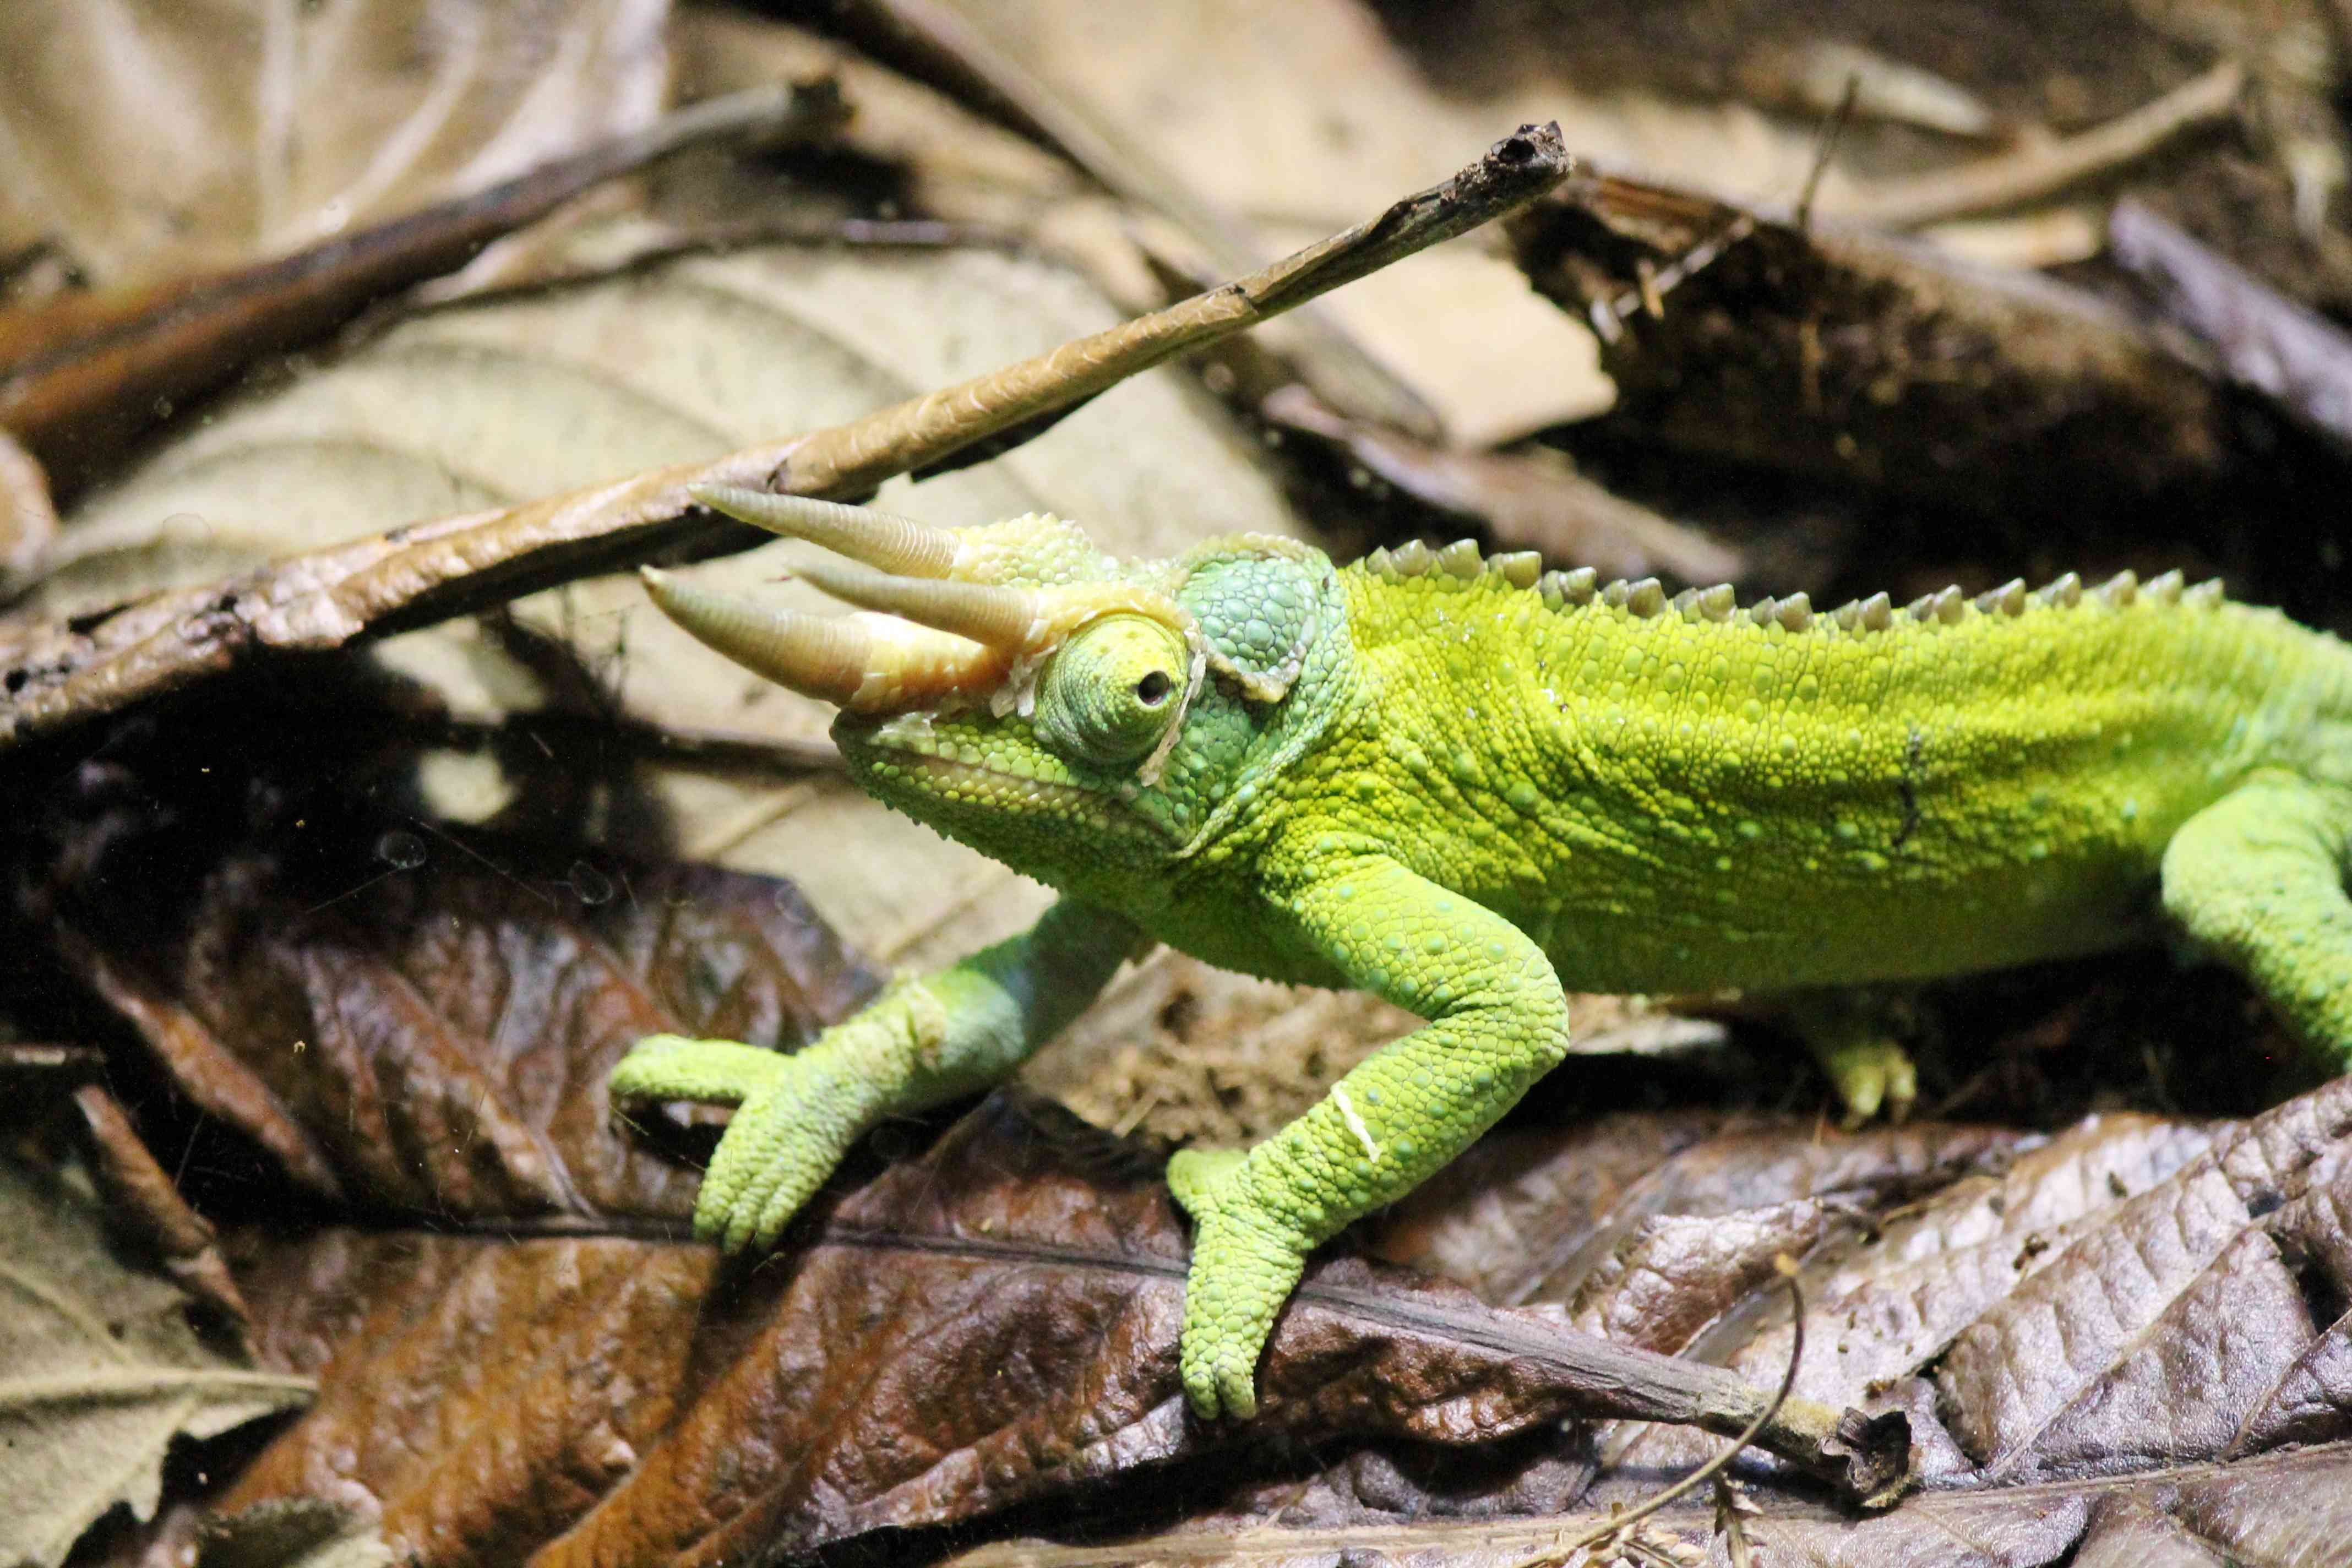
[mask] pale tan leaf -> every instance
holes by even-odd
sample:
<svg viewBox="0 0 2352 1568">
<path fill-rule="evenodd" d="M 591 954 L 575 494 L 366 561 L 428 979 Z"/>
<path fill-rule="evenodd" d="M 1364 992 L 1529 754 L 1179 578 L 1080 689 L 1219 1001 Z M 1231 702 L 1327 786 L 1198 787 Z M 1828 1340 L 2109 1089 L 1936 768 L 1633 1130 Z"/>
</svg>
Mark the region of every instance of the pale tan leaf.
<svg viewBox="0 0 2352 1568">
<path fill-rule="evenodd" d="M 1794 195 L 1814 153 L 1809 130 L 1772 126 L 1741 105 L 1709 106 L 1633 92 L 1593 93 L 1551 80 L 1473 99 L 1441 95 L 1386 35 L 1372 8 L 1347 0 L 1297 0 L 1276 7 L 1238 0 L 1195 0 L 1141 7 L 1103 7 L 1077 0 L 928 0 L 921 7 L 952 10 L 1053 91 L 1070 112 L 1218 208 L 1240 216 L 1267 255 L 1389 190 L 1427 182 L 1520 120 L 1559 120 L 1568 146 L 1604 165 L 1671 172 L 1708 187 L 1752 195 Z M 1332 299 L 1326 307 L 1351 336 L 1433 406 L 1455 441 L 1482 445 L 1608 407 L 1611 384 L 1596 367 L 1591 337 L 1572 322 L 1547 319 L 1517 281 L 1470 246 L 1451 247 L 1387 270 L 1374 289 Z M 1122 193 L 1150 203 L 1150 189 Z"/>
<path fill-rule="evenodd" d="M 121 0 L 20 0 L 0 9 L 0 58 L 10 61 L 9 91 L 0 99 L 0 237 L 58 242 L 94 280 L 114 285 L 228 266 L 328 237 L 352 225 L 501 177 L 604 135 L 641 127 L 659 110 L 667 76 L 661 35 L 667 0 L 578 0 L 529 6 L 483 6 L 467 0 L 213 0 L 158 6 Z"/>
<path fill-rule="evenodd" d="M 307 1378 L 261 1372 L 207 1345 L 185 1316 L 191 1299 L 170 1281 L 131 1266 L 109 1246 L 97 1202 L 77 1171 L 40 1173 L 0 1162 L 0 1563 L 58 1565 L 89 1525 L 119 1503 L 142 1520 L 155 1511 L 165 1450 L 177 1436 L 209 1437 L 260 1416 L 307 1404 L 312 1384 Z"/>
</svg>

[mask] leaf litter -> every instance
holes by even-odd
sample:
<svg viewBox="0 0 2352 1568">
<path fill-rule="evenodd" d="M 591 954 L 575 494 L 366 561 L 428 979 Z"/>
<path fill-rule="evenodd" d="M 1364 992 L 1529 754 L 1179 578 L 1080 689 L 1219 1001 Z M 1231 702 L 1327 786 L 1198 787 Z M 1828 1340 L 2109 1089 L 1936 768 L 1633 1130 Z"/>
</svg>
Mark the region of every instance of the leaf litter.
<svg viewBox="0 0 2352 1568">
<path fill-rule="evenodd" d="M 226 1246 L 267 1364 L 321 1382 L 320 1405 L 242 1476 L 222 1509 L 303 1495 L 363 1499 L 394 1546 L 433 1561 L 717 1560 L 756 1541 L 821 1543 L 995 1515 L 1033 1532 L 1045 1506 L 1114 1534 L 1268 1500 L 1266 1477 L 1317 1455 L 1280 1518 L 1394 1529 L 1433 1511 L 1509 1524 L 1635 1500 L 1714 1450 L 1580 1381 L 1562 1347 L 1601 1344 L 1722 1364 L 1728 1389 L 1762 1390 L 1790 1370 L 1772 1258 L 1802 1257 L 1811 1349 L 1795 1371 L 1806 1408 L 1899 1412 L 1927 1493 L 1895 1509 L 1919 1530 L 1993 1529 L 2007 1491 L 2065 1481 L 2080 1539 L 2113 1497 L 2163 1500 L 2147 1478 L 2347 1442 L 2341 1301 L 2343 1089 L 2325 1090 L 2241 1126 L 2106 1115 L 2053 1137 L 1929 1124 L 1837 1134 L 1800 1118 L 1706 1112 L 1507 1131 L 1361 1238 L 1372 1253 L 1425 1266 L 1470 1259 L 1478 1297 L 1340 1252 L 1322 1262 L 1265 1367 L 1269 1425 L 1244 1435 L 1201 1428 L 1183 1415 L 1171 1358 L 1184 1246 L 1153 1154 L 1015 1095 L 988 1101 L 918 1159 L 924 1125 L 887 1127 L 772 1260 L 734 1271 L 683 1237 L 693 1157 L 710 1130 L 612 1127 L 597 1098 L 604 1069 L 638 1033 L 675 1027 L 787 1042 L 854 1007 L 874 981 L 779 885 L 757 878 L 534 861 L 527 847 L 486 840 L 399 869 L 370 897 L 310 909 L 303 879 L 348 886 L 350 871 L 226 858 L 184 912 L 184 935 L 125 918 L 97 893 L 63 897 L 268 1093 L 337 1187 L 323 1226 L 234 1225 Z M 1750 1456 L 1739 1471 L 1776 1528 L 1821 1507 L 1816 1483 Z M 2095 1305 L 2103 1339 L 2072 1318 L 2056 1360 L 2032 1336 L 2053 1310 Z M 184 1051 L 129 1007 L 187 1093 L 204 1092 Z M 256 971 L 318 975 L 294 996 Z M 232 1214 L 256 1201 L 215 1185 L 214 1206 Z M 1845 1522 L 1860 1542 L 1891 1538 L 1885 1523 Z"/>
<path fill-rule="evenodd" d="M 1925 1490 L 1874 1521 L 1837 1513 L 1816 1485 L 1755 1454 L 1738 1462 L 1749 1548 L 1807 1561 L 2132 1561 L 2158 1551 L 2318 1562 L 2343 1535 L 2342 1270 L 2331 1114 L 2323 1107 L 2238 1126 L 2111 1115 L 2049 1137 L 1931 1125 L 1846 1137 L 1769 1111 L 1584 1121 L 1584 1144 L 1523 1124 L 1475 1152 L 1456 1185 L 1422 1196 L 1360 1240 L 1394 1258 L 1455 1267 L 1515 1317 L 1334 1258 L 1320 1298 L 1269 1373 L 1297 1392 L 1292 1423 L 1258 1443 L 1184 1433 L 1079 1479 L 984 1463 L 1005 1431 L 1081 1455 L 1096 1436 L 1044 1363 L 1070 1353 L 1072 1313 L 1102 1334 L 1135 1321 L 1080 1291 L 1039 1316 L 1045 1351 L 1020 1339 L 1050 1247 L 1088 1216 L 1154 1201 L 1150 1151 L 1106 1142 L 1013 1099 L 992 1101 L 912 1164 L 925 1126 L 885 1128 L 784 1261 L 735 1279 L 670 1261 L 689 1183 L 645 1173 L 657 1159 L 582 1107 L 595 1059 L 650 1013 L 688 1016 L 719 978 L 673 958 L 707 946 L 757 973 L 790 970 L 766 925 L 681 942 L 667 960 L 643 927 L 583 912 L 655 870 L 604 858 L 585 877 L 493 835 L 457 848 L 415 821 L 404 844 L 354 839 L 307 905 L 287 865 L 194 844 L 202 917 L 160 947 L 131 939 L 158 921 L 85 919 L 76 972 L 195 1089 L 247 1075 L 213 1101 L 259 1152 L 313 1189 L 313 1222 L 237 1227 L 231 1248 L 271 1352 L 378 1404 L 323 1405 L 246 1478 L 238 1506 L 273 1485 L 356 1499 L 455 1561 L 499 1561 L 538 1543 L 680 1542 L 687 1560 L 733 1539 L 837 1540 L 934 1556 L 982 1531 L 1027 1531 L 977 1555 L 1278 1557 L 1366 1548 L 1465 1560 L 1534 1561 L 1717 1447 L 1632 1415 L 1560 1423 L 1538 1366 L 1495 1369 L 1477 1354 L 1505 1343 L 1534 1363 L 1574 1326 L 1726 1366 L 1751 1394 L 1789 1372 L 1789 1324 L 1770 1285 L 1775 1254 L 1803 1253 L 1808 1353 L 1794 1370 L 1807 1399 L 1901 1413 Z M 721 1392 L 763 1416 L 780 1375 L 824 1381 L 756 1326 L 861 1247 L 871 1288 L 931 1296 L 873 1264 L 911 1235 L 924 1261 L 1004 1268 L 995 1295 L 955 1297 L 982 1351 L 950 1363 L 877 1342 L 887 1321 L 838 1326 L 824 1350 L 880 1358 L 879 1382 L 917 1415 L 791 1452 L 761 1423 L 730 1426 Z M 1249 1135 L 1282 1113 L 1276 1059 L 1211 1074 L 1194 1136 Z M 334 982 L 270 983 L 268 1008 L 203 984 L 186 956 L 242 919 L 268 965 Z M 405 1065 L 388 1047 L 415 1026 L 437 1042 L 425 1064 L 445 1085 L 357 1139 L 330 1124 L 379 1100 Z M 1171 1279 L 1181 1235 L 1164 1211 L 1110 1247 L 1129 1271 Z M 998 1241 L 1033 1204 L 1060 1228 L 990 1253 L 950 1205 L 948 1159 Z M 1650 1521 L 1637 1552 L 1727 1551 L 1704 1509 Z M 858 920 L 840 963 L 920 953 L 927 928 Z M 1158 1375 L 1139 1335 L 1123 1342 L 1129 1434 Z M 1029 1405 L 991 1405 L 972 1365 L 1028 1378 Z M 201 1259 L 201 1238 L 151 1202 L 158 1242 Z M 1383 1023 L 1343 1015 L 1300 1033 L 1302 1050 Z M 256 548 L 205 520 L 191 559 Z M 486 1113 L 498 1128 L 469 1162 L 450 1132 Z M 709 1128 L 649 1126 L 691 1160 Z M 794 1036 L 774 1006 L 729 1031 Z M 841 1245 L 845 1213 L 894 1238 Z M 444 689 L 467 699 L 513 688 L 505 676 Z M 438 1409 L 467 1444 L 417 1436 Z M 387 524 L 448 507 L 398 498 Z M 517 1049 L 551 1017 L 561 1047 Z M 170 1119 L 152 1097 L 136 1105 L 142 1131 Z M 140 714 L 100 743 L 121 756 Z M 695 974 L 674 997 L 648 976 Z M 446 943 L 403 940 L 446 921 Z"/>
</svg>

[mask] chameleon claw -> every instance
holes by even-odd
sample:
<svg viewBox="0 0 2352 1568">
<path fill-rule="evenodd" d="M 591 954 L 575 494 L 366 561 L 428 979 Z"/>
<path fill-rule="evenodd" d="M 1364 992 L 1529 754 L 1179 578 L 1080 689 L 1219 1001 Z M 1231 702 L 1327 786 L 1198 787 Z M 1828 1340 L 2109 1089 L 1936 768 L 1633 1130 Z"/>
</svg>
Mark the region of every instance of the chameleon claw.
<svg viewBox="0 0 2352 1568">
<path fill-rule="evenodd" d="M 1248 1419 L 1257 1412 L 1255 1369 L 1283 1307 L 1303 1273 L 1309 1246 L 1277 1216 L 1261 1208 L 1244 1187 L 1240 1174 L 1246 1151 L 1182 1151 L 1170 1162 L 1170 1186 L 1195 1221 L 1192 1260 L 1187 1275 L 1180 1352 L 1180 1374 L 1190 1407 L 1201 1417 Z"/>
</svg>

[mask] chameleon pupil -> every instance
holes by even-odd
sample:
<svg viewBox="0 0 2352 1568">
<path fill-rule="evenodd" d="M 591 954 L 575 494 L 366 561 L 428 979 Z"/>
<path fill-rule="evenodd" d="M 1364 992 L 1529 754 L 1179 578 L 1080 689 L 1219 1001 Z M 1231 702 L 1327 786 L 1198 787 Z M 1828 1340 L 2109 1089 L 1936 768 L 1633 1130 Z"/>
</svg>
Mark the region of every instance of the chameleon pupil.
<svg viewBox="0 0 2352 1568">
<path fill-rule="evenodd" d="M 1147 706 L 1157 706 L 1164 700 L 1172 689 L 1172 681 L 1165 672 L 1154 670 L 1147 674 L 1139 681 L 1135 689 L 1138 696 Z"/>
</svg>

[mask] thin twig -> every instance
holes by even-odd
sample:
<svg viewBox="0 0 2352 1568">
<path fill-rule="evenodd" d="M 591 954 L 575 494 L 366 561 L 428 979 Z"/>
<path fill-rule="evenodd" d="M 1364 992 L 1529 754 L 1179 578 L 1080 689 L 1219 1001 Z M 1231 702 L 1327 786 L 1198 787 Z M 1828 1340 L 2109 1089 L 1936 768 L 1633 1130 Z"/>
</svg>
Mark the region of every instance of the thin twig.
<svg viewBox="0 0 2352 1568">
<path fill-rule="evenodd" d="M 1824 205 L 1839 219 L 1892 228 L 1911 228 L 1941 220 L 2013 205 L 2053 194 L 2082 180 L 2136 161 L 2187 130 L 2230 115 L 2242 89 L 2245 74 L 2236 63 L 2226 61 L 2172 91 L 2112 121 L 2072 137 L 2022 146 L 2015 152 L 1903 180 L 1887 181 L 1859 188 Z"/>
<path fill-rule="evenodd" d="M 1801 1362 L 1804 1346 L 1804 1310 L 1795 1263 L 1784 1254 L 1775 1258 L 1775 1266 L 1787 1284 L 1792 1302 L 1792 1345 L 1784 1376 L 1771 1401 L 1726 1449 L 1676 1483 L 1645 1500 L 1641 1506 L 1612 1519 L 1568 1542 L 1522 1561 L 1516 1568 L 1545 1568 L 1567 1563 L 1571 1556 L 1625 1531 L 1664 1509 L 1726 1469 L 1769 1423 L 1790 1394 Z"/>
<path fill-rule="evenodd" d="M 1181 229 L 1218 269 L 1230 273 L 1255 269 L 1266 261 L 1264 244 L 1243 216 L 1211 196 L 1073 95 L 1062 91 L 1028 66 L 987 21 L 983 8 L 942 5 L 934 0 L 867 0 L 865 8 L 887 19 L 898 40 L 913 43 L 947 74 L 965 79 L 958 87 L 975 87 L 1028 136 L 1055 149 L 1108 191 L 1129 203 L 1154 210 Z M 1381 363 L 1329 312 L 1309 310 L 1297 318 L 1304 342 L 1300 355 L 1311 383 L 1329 400 L 1354 415 L 1402 428 L 1422 439 L 1439 440 L 1444 436 L 1437 415 L 1421 395 Z"/>
<path fill-rule="evenodd" d="M 1861 77 L 1859 71 L 1848 73 L 1839 101 L 1822 126 L 1815 146 L 1812 161 L 1793 212 L 1792 225 L 1801 232 L 1809 229 L 1811 209 L 1821 184 L 1837 147 L 1852 120 L 1861 87 Z"/>
</svg>

